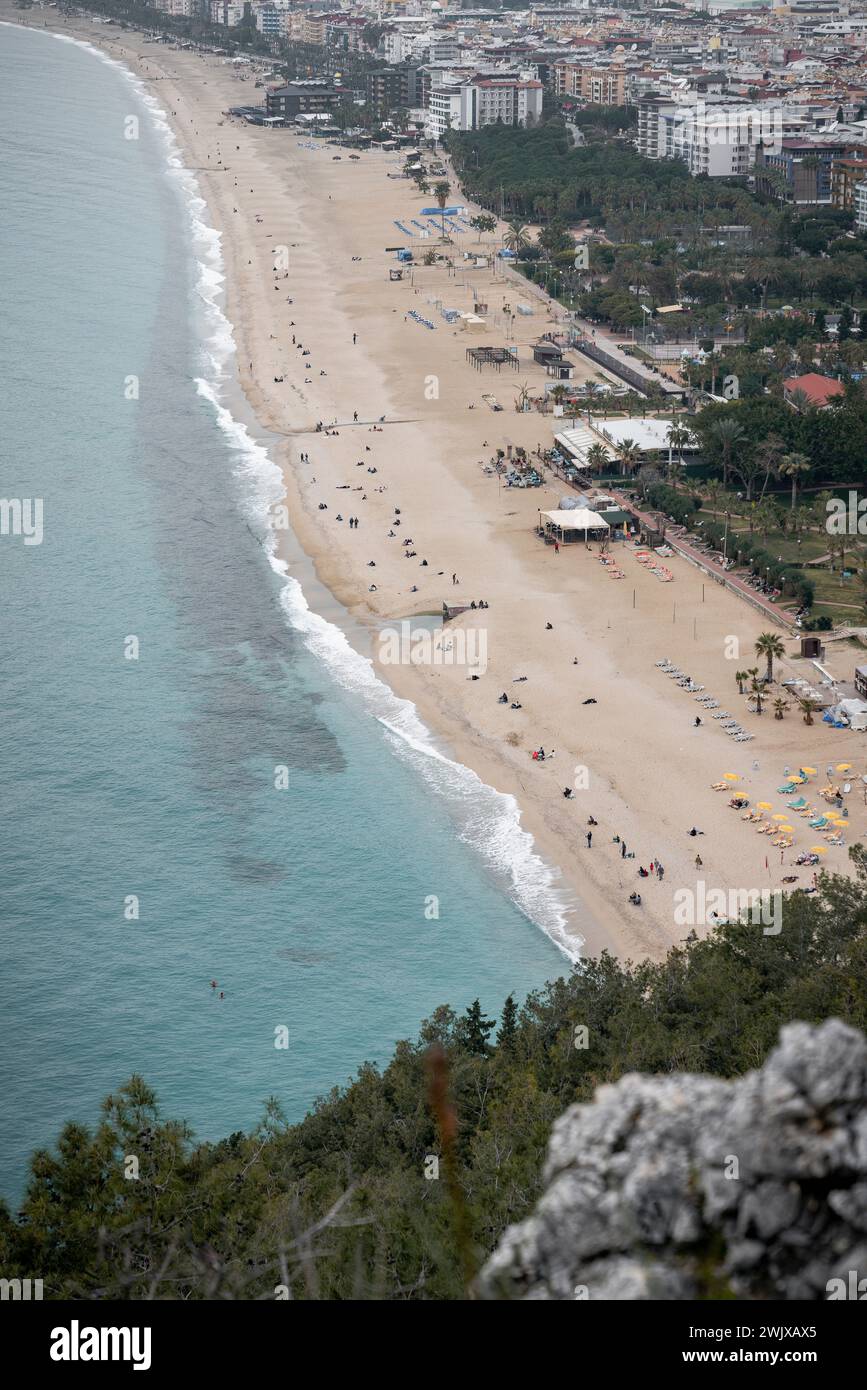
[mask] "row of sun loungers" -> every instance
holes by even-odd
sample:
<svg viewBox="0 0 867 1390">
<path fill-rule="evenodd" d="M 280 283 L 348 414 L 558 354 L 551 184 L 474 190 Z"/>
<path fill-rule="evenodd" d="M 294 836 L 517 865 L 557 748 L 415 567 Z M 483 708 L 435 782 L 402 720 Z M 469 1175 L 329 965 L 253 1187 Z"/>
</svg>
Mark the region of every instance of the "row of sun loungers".
<svg viewBox="0 0 867 1390">
<path fill-rule="evenodd" d="M 635 557 L 642 566 L 647 569 L 663 582 L 671 582 L 673 578 L 672 572 L 659 562 L 656 557 L 646 551 L 640 550 L 634 550 Z"/>
<path fill-rule="evenodd" d="M 666 658 L 655 663 L 656 667 L 689 693 L 694 693 L 696 701 L 707 711 L 720 711 L 711 716 L 716 720 L 729 722 L 721 724 L 727 735 L 739 742 L 751 741 L 755 736 L 746 730 L 724 710 L 720 710 L 720 702 L 711 694 L 704 693 L 705 687 L 692 681 L 691 677 Z"/>
<path fill-rule="evenodd" d="M 600 562 L 605 566 L 610 577 L 617 579 L 621 579 L 625 577 L 624 572 L 620 569 L 615 560 L 603 555 L 599 557 Z"/>
</svg>

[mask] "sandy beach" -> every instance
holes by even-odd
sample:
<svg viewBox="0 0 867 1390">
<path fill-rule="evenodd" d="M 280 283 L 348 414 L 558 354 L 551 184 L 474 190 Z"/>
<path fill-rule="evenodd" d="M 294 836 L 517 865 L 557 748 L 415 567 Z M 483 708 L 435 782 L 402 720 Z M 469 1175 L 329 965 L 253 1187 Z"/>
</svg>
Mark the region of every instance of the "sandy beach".
<svg viewBox="0 0 867 1390">
<path fill-rule="evenodd" d="M 783 770 L 809 764 L 818 770 L 804 796 L 825 783 L 825 767 L 845 760 L 864 771 L 863 736 L 805 724 L 794 705 L 783 721 L 747 714 L 734 672 L 760 663 L 752 648 L 768 621 L 679 557 L 667 561 L 674 581 L 661 584 L 624 545 L 616 550 L 624 578 L 617 581 L 582 544 L 555 552 L 533 534 L 538 510 L 556 506 L 565 489 L 556 479 L 537 490 L 508 489 L 481 468 L 497 448 L 550 446 L 553 417 L 514 410 L 518 387 L 545 379 L 530 346 L 551 324 L 546 307 L 491 270 L 464 270 L 460 255 L 479 243 L 475 232 L 459 238 L 456 270 L 416 265 L 411 280 L 390 281 L 394 247 L 406 241 L 394 222 L 411 223 L 434 200 L 399 175 L 402 159 L 378 150 L 349 161 L 347 150 L 228 118 L 228 107 L 262 101 L 251 75 L 215 57 L 170 49 L 106 26 L 35 10 L 23 16 L 3 0 L 0 17 L 84 38 L 130 66 L 149 84 L 171 123 L 221 236 L 226 272 L 226 311 L 235 328 L 241 384 L 261 424 L 280 438 L 289 522 L 326 586 L 372 632 L 374 650 L 387 657 L 377 630 L 455 604 L 488 603 L 448 625 L 454 651 L 474 627 L 486 639 L 487 665 L 476 681 L 463 664 L 378 661 L 379 673 L 412 702 L 451 754 L 519 803 L 523 823 L 575 902 L 572 924 L 585 952 L 659 958 L 687 934 L 674 918 L 673 892 L 700 879 L 721 888 L 809 886 L 813 870 L 793 865 L 794 856 L 819 842 L 807 823 L 793 819 L 792 847 L 781 851 L 727 806 L 728 794 L 711 788 L 730 772 L 732 788 L 784 814 Z M 697 704 L 654 664 L 668 657 L 746 724 L 755 740 L 735 745 L 708 716 L 696 727 Z M 520 371 L 474 370 L 465 359 L 468 346 L 507 342 L 503 303 L 532 302 L 534 314 L 511 320 Z M 449 325 L 434 301 L 462 310 L 487 302 L 495 330 L 478 338 Z M 848 844 L 864 838 L 864 798 L 852 793 Z M 822 858 L 827 867 L 848 871 L 847 848 L 830 846 Z M 636 877 L 651 860 L 665 865 L 665 879 Z M 831 656 L 833 668 L 848 678 L 850 659 Z M 804 674 L 802 662 L 783 662 L 784 673 Z M 530 751 L 541 746 L 556 756 L 535 762 Z M 495 414 L 483 398 L 491 392 L 504 408 Z M 639 909 L 627 902 L 636 887 L 643 896 Z M 410 317 L 410 310 L 431 321 L 433 331 Z M 636 857 L 624 859 L 617 835 Z"/>
</svg>

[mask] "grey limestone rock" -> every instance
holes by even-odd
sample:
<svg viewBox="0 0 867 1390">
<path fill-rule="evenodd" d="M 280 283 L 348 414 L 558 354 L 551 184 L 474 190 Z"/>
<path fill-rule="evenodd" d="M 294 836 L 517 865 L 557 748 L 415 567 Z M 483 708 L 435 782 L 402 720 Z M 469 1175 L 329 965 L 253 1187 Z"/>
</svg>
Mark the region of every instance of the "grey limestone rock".
<svg viewBox="0 0 867 1390">
<path fill-rule="evenodd" d="M 554 1125 L 544 1175 L 545 1191 L 525 1222 L 508 1229 L 477 1281 L 481 1297 L 541 1300 L 668 1300 L 721 1297 L 824 1300 L 829 1279 L 867 1279 L 867 1039 L 836 1019 L 817 1026 L 795 1024 L 782 1029 L 778 1045 L 761 1068 L 731 1082 L 690 1074 L 659 1076 L 630 1075 L 599 1089 L 593 1102 L 572 1106 Z"/>
</svg>

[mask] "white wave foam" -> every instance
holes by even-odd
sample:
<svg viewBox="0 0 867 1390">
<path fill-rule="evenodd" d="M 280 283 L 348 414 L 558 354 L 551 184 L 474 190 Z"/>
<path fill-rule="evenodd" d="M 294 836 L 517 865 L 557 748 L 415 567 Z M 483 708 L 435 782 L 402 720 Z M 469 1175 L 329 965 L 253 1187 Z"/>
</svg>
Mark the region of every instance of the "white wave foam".
<svg viewBox="0 0 867 1390">
<path fill-rule="evenodd" d="M 299 584 L 290 576 L 281 593 L 281 602 L 293 628 L 301 634 L 310 650 L 323 662 L 336 682 L 360 698 L 368 712 L 384 727 L 393 750 L 416 769 L 432 789 L 447 799 L 456 813 L 460 838 L 475 849 L 509 885 L 514 901 L 550 938 L 571 961 L 578 958 L 581 941 L 565 929 L 570 912 L 566 897 L 556 886 L 556 872 L 535 852 L 533 837 L 521 827 L 519 806 L 513 796 L 499 792 L 482 781 L 474 771 L 442 754 L 411 701 L 400 698 L 376 675 L 372 661 L 358 652 L 339 628 L 311 610 Z"/>
<path fill-rule="evenodd" d="M 533 837 L 520 826 L 520 811 L 516 799 L 487 785 L 469 768 L 443 755 L 411 702 L 397 696 L 376 674 L 371 660 L 357 651 L 340 628 L 311 610 L 298 581 L 286 574 L 286 564 L 278 558 L 270 511 L 285 495 L 281 469 L 222 401 L 223 387 L 233 376 L 235 345 L 233 329 L 221 306 L 225 281 L 220 232 L 206 222 L 207 208 L 192 170 L 187 169 L 165 112 L 136 73 L 86 41 L 59 34 L 59 38 L 83 48 L 118 70 L 131 84 L 165 143 L 167 169 L 184 195 L 197 263 L 196 291 L 205 308 L 207 324 L 206 350 L 210 371 L 195 379 L 196 392 L 212 406 L 216 421 L 236 456 L 236 473 L 248 484 L 247 507 L 264 531 L 264 543 L 273 569 L 285 580 L 279 599 L 288 622 L 339 685 L 361 700 L 368 713 L 380 723 L 395 754 L 412 766 L 435 792 L 446 800 L 456 819 L 461 840 L 472 847 L 509 886 L 511 898 L 572 962 L 579 958 L 581 942 L 566 926 L 572 910 L 565 894 L 556 886 L 557 872 L 535 852 Z"/>
</svg>

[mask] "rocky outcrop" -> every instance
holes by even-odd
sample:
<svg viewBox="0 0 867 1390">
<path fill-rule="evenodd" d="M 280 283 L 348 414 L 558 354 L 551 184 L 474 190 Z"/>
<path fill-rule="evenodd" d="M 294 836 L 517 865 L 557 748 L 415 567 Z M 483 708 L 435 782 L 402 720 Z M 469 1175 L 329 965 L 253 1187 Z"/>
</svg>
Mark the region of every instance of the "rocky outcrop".
<svg viewBox="0 0 867 1390">
<path fill-rule="evenodd" d="M 530 1218 L 507 1231 L 478 1279 L 481 1297 L 556 1300 L 686 1299 L 724 1297 L 816 1300 L 829 1298 L 828 1281 L 839 1278 L 850 1291 L 867 1278 L 867 1040 L 855 1030 L 833 1019 L 817 1027 L 797 1023 L 783 1029 L 778 1046 L 759 1069 L 731 1082 L 687 1073 L 664 1076 L 629 1075 L 599 1090 L 593 1102 L 572 1106 L 554 1126 L 545 1173 L 545 1190 Z"/>
</svg>

